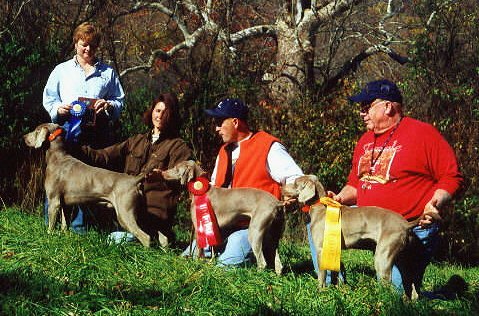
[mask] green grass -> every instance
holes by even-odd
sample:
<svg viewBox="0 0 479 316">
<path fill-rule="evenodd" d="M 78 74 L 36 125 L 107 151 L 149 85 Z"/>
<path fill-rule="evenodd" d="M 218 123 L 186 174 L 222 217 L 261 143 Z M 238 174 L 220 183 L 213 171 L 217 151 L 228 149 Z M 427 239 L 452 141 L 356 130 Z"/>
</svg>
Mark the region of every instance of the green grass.
<svg viewBox="0 0 479 316">
<path fill-rule="evenodd" d="M 478 286 L 479 282 L 479 267 L 467 268 L 444 263 L 430 265 L 425 278 L 425 290 L 431 290 L 445 284 L 451 276 L 458 275 L 468 282 L 469 289 L 462 297 L 450 301 L 434 300 L 405 301 L 389 287 L 380 286 L 375 280 L 371 252 L 351 250 L 343 252 L 343 260 L 349 273 L 350 284 L 319 291 L 309 263 L 309 253 L 306 245 L 283 242 L 280 251 L 286 270 L 282 276 L 277 276 L 271 271 L 258 271 L 255 267 L 224 269 L 216 267 L 209 261 L 185 259 L 179 256 L 180 249 L 146 249 L 137 243 L 107 246 L 106 235 L 93 231 L 83 236 L 58 231 L 48 234 L 41 218 L 15 209 L 0 210 L 0 315 L 402 315 L 473 315 L 479 312 Z"/>
</svg>

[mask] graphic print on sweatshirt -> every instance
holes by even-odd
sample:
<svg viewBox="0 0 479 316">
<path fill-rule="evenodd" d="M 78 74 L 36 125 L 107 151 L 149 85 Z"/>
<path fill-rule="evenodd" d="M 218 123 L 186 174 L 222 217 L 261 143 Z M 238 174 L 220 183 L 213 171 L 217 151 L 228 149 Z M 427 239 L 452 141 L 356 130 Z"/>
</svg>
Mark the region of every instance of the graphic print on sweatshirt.
<svg viewBox="0 0 479 316">
<path fill-rule="evenodd" d="M 371 183 L 379 183 L 384 184 L 395 179 L 391 177 L 390 171 L 395 158 L 397 154 L 401 149 L 402 145 L 397 145 L 397 141 L 394 141 L 391 145 L 384 147 L 375 147 L 373 142 L 368 143 L 363 146 L 363 153 L 360 157 L 358 165 L 358 174 L 360 181 Z M 374 156 L 372 156 L 373 152 L 374 148 Z"/>
</svg>

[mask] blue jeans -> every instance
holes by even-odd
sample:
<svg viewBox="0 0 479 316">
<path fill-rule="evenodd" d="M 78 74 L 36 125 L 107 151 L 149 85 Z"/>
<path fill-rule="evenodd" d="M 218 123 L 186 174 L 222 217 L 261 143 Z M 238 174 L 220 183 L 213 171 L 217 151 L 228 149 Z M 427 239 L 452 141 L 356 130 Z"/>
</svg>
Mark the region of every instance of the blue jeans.
<svg viewBox="0 0 479 316">
<path fill-rule="evenodd" d="M 252 249 L 248 239 L 248 229 L 244 229 L 235 231 L 229 235 L 225 241 L 221 246 L 217 248 L 220 254 L 217 265 L 220 266 L 236 266 L 247 263 L 251 262 L 252 254 Z M 195 239 L 189 247 L 183 252 L 182 256 L 189 256 L 193 251 L 196 247 L 196 241 Z M 211 257 L 211 250 L 209 247 L 206 249 L 204 249 L 204 253 L 205 257 Z"/>
<path fill-rule="evenodd" d="M 72 214 L 75 216 L 72 219 L 70 226 L 71 230 L 76 233 L 81 234 L 85 233 L 87 229 L 86 221 L 85 220 L 84 211 L 78 206 L 72 206 Z M 48 216 L 48 198 L 45 197 L 44 208 L 43 207 L 45 225 L 46 224 L 48 226 L 49 219 Z"/>
<path fill-rule="evenodd" d="M 405 250 L 398 257 L 395 264 L 392 269 L 392 283 L 400 293 L 405 292 L 409 297 L 411 293 L 411 284 L 415 284 L 415 289 L 419 295 L 426 268 L 431 261 L 433 255 L 438 243 L 438 234 L 440 227 L 436 222 L 426 227 L 415 226 L 412 230 L 417 238 L 412 243 L 407 245 Z"/>
</svg>

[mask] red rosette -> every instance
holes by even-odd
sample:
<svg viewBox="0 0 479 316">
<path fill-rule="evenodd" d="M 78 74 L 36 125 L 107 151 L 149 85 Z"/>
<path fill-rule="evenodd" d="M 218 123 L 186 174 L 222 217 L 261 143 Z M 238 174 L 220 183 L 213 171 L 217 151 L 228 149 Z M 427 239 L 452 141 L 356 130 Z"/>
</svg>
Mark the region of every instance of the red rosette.
<svg viewBox="0 0 479 316">
<path fill-rule="evenodd" d="M 208 190 L 210 185 L 208 179 L 203 177 L 199 177 L 197 178 L 192 180 L 188 182 L 187 187 L 189 192 L 190 192 L 194 195 L 201 195 L 205 194 Z"/>
</svg>

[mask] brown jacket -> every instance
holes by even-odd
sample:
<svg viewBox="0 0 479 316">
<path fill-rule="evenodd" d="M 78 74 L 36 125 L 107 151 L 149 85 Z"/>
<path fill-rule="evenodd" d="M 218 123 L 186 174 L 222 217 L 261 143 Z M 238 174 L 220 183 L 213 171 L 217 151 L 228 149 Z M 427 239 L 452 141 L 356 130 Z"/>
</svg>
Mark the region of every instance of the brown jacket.
<svg viewBox="0 0 479 316">
<path fill-rule="evenodd" d="M 154 143 L 151 142 L 151 133 L 146 133 L 133 136 L 124 141 L 102 149 L 94 149 L 88 146 L 83 146 L 82 151 L 87 161 L 97 166 L 112 169 L 119 166 L 119 170 L 131 175 L 146 174 L 155 169 L 165 170 L 174 166 L 179 162 L 186 160 L 191 159 L 192 153 L 190 149 L 182 139 L 178 138 L 169 138 L 161 137 Z M 146 214 L 139 214 L 138 219 L 139 224 L 146 231 L 152 235 L 156 235 L 155 231 L 160 230 L 171 239 L 171 230 L 172 222 L 176 212 L 176 206 L 179 198 L 180 188 L 173 183 L 167 183 L 164 181 L 144 182 L 144 190 L 146 198 Z"/>
</svg>

